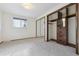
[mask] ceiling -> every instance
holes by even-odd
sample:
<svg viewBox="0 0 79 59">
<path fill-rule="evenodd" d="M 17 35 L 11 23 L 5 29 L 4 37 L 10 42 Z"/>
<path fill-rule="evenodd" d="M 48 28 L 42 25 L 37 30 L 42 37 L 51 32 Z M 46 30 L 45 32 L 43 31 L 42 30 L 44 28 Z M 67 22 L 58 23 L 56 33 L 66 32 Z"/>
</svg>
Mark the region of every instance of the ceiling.
<svg viewBox="0 0 79 59">
<path fill-rule="evenodd" d="M 2 10 L 6 12 L 11 13 L 18 15 L 22 15 L 23 16 L 36 18 L 36 17 L 40 16 L 45 13 L 52 8 L 53 8 L 59 4 L 60 3 L 33 3 L 31 4 L 35 7 L 31 9 L 25 9 L 22 4 L 23 3 L 0 3 L 0 10 Z"/>
</svg>

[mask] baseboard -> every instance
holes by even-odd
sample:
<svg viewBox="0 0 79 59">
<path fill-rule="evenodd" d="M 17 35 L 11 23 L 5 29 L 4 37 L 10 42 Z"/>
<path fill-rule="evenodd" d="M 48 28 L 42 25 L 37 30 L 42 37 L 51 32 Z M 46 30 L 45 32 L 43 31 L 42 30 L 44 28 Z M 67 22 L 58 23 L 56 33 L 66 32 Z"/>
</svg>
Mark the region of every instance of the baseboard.
<svg viewBox="0 0 79 59">
<path fill-rule="evenodd" d="M 55 39 L 51 39 L 49 40 L 57 42 L 57 40 Z"/>
<path fill-rule="evenodd" d="M 41 38 L 45 36 L 41 36 L 39 37 L 33 37 L 23 38 L 12 40 L 10 41 L 13 41 L 25 39 L 29 39 L 40 38 Z"/>
<path fill-rule="evenodd" d="M 45 37 L 43 36 L 39 37 L 32 37 L 22 38 L 18 39 L 8 40 L 2 42 L 14 41 L 26 39 L 30 39 L 39 38 Z"/>
<path fill-rule="evenodd" d="M 69 43 L 66 45 L 72 47 L 76 48 L 76 45 L 72 44 L 73 43 Z M 54 41 L 57 42 L 57 40 L 55 39 L 50 39 L 50 41 Z"/>
<path fill-rule="evenodd" d="M 38 37 L 29 37 L 27 38 L 23 38 L 11 40 L 9 41 L 13 41 L 25 39 L 33 39 Z"/>
<path fill-rule="evenodd" d="M 76 48 L 76 45 L 71 43 L 68 43 L 68 46 Z"/>
</svg>

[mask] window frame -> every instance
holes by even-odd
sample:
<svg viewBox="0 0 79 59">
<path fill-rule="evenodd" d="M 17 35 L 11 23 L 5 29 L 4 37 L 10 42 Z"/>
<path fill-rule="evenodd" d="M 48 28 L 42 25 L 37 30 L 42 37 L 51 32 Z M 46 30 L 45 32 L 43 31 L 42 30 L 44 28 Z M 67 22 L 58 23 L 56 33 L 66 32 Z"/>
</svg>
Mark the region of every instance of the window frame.
<svg viewBox="0 0 79 59">
<path fill-rule="evenodd" d="M 26 28 L 27 23 L 26 25 L 26 23 L 27 19 L 17 18 L 18 17 L 13 17 L 12 24 L 13 27 L 16 28 Z M 17 26 L 13 23 L 15 23 L 14 20 L 19 20 L 19 26 Z M 24 25 L 23 26 L 21 21 L 24 21 Z"/>
</svg>

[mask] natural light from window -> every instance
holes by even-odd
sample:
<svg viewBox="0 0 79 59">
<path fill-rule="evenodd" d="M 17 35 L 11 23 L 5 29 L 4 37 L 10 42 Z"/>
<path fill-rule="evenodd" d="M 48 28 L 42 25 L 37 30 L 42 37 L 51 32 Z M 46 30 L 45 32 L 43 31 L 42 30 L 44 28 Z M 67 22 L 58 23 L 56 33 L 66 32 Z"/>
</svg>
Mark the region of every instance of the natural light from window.
<svg viewBox="0 0 79 59">
<path fill-rule="evenodd" d="M 20 20 L 14 19 L 13 22 L 13 27 L 20 28 L 26 27 L 25 21 L 26 22 L 25 20 Z"/>
</svg>

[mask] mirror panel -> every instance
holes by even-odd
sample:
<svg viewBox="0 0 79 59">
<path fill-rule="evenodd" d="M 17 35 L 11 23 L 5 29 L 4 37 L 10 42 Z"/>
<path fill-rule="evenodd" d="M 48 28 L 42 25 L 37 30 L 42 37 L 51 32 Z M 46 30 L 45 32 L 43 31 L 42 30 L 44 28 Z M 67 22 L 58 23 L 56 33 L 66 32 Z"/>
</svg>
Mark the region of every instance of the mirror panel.
<svg viewBox="0 0 79 59">
<path fill-rule="evenodd" d="M 58 13 L 53 13 L 55 14 L 52 14 L 48 16 L 48 20 L 53 20 L 58 18 Z"/>
<path fill-rule="evenodd" d="M 68 9 L 68 15 L 71 15 L 76 13 L 76 5 L 71 5 L 73 6 L 69 6 Z"/>
<path fill-rule="evenodd" d="M 62 9 L 60 12 L 62 13 L 62 17 L 66 17 L 66 8 Z"/>
</svg>

